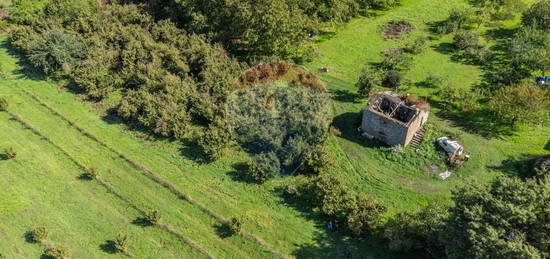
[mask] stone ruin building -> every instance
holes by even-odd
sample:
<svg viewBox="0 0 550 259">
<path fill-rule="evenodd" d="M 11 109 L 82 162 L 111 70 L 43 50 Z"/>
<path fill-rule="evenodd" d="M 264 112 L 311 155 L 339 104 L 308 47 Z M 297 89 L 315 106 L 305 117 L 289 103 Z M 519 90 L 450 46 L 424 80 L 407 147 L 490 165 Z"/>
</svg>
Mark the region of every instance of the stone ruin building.
<svg viewBox="0 0 550 259">
<path fill-rule="evenodd" d="M 360 129 L 365 137 L 375 138 L 385 143 L 390 146 L 395 146 L 400 145 L 404 147 L 410 144 L 416 146 L 420 145 L 424 136 L 424 126 L 427 121 L 429 114 L 429 104 L 423 101 L 416 99 L 409 95 L 399 96 L 390 92 L 380 92 L 373 95 L 373 96 L 363 110 L 363 115 Z"/>
</svg>

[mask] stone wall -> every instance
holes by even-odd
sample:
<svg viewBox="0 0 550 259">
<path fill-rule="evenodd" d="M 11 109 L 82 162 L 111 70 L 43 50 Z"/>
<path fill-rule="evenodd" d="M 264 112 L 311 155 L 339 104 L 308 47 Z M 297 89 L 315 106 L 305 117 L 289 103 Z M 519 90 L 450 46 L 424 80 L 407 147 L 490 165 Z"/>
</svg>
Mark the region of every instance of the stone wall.
<svg viewBox="0 0 550 259">
<path fill-rule="evenodd" d="M 381 114 L 375 111 L 364 109 L 363 112 L 363 118 L 361 127 L 364 132 L 370 136 L 374 137 L 391 146 L 403 145 L 405 140 L 407 136 L 408 130 L 406 126 L 401 123 L 395 120 L 388 118 Z"/>
</svg>

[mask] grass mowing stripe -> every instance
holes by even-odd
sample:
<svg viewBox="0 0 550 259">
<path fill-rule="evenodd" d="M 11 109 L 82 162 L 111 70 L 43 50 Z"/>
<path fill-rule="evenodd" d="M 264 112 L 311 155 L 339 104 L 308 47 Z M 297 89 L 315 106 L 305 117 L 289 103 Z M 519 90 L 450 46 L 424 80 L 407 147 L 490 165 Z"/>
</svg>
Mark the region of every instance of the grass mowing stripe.
<svg viewBox="0 0 550 259">
<path fill-rule="evenodd" d="M 18 115 L 10 110 L 6 109 L 4 110 L 15 120 L 30 130 L 35 134 L 42 138 L 59 150 L 71 161 L 85 172 L 89 169 L 79 162 L 73 157 L 65 150 L 61 147 L 56 144 L 48 137 L 43 134 Z M 216 258 L 210 254 L 204 249 L 195 242 L 172 228 L 168 225 L 160 223 L 154 225 L 159 228 L 166 231 L 201 253 L 210 258 Z M 107 182 L 102 179 L 98 177 L 96 179 L 99 184 L 106 188 L 109 192 L 113 193 L 116 197 L 129 204 L 133 208 L 145 217 L 146 211 L 138 207 L 134 204 L 125 196 L 119 192 Z"/>
<path fill-rule="evenodd" d="M 216 219 L 222 224 L 228 224 L 229 221 L 220 215 L 219 215 L 207 207 L 195 200 L 188 194 L 180 190 L 168 181 L 153 172 L 143 165 L 133 160 L 90 133 L 76 123 L 65 116 L 56 109 L 47 104 L 39 97 L 27 90 L 21 88 L 21 90 L 48 110 L 65 121 L 70 125 L 87 137 L 98 143 L 129 163 L 136 168 L 143 172 L 147 177 L 161 185 L 177 196 L 185 200 L 198 208 L 205 213 Z M 286 259 L 286 256 L 274 249 L 264 240 L 246 231 L 242 231 L 240 235 L 256 243 L 269 252 Z"/>
</svg>

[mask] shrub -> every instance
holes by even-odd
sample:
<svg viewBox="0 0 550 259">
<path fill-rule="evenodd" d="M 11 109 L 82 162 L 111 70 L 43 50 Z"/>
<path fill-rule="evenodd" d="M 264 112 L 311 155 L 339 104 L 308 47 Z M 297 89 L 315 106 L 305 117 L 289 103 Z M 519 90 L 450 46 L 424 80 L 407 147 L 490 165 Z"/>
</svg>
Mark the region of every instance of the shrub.
<svg viewBox="0 0 550 259">
<path fill-rule="evenodd" d="M 446 34 L 454 32 L 459 30 L 463 28 L 464 26 L 472 21 L 473 10 L 469 8 L 465 8 L 456 8 L 451 11 L 449 16 L 447 20 L 446 20 L 437 28 L 437 32 L 442 34 Z"/>
<path fill-rule="evenodd" d="M 358 87 L 358 92 L 360 96 L 365 97 L 369 96 L 372 91 L 376 86 L 380 84 L 380 81 L 379 76 L 377 72 L 373 71 L 367 67 L 366 67 L 362 69 L 358 82 L 356 84 L 357 89 Z"/>
<path fill-rule="evenodd" d="M 365 195 L 356 195 L 353 203 L 348 204 L 348 211 L 346 217 L 347 222 L 347 226 L 353 235 L 358 236 L 362 236 L 373 231 L 379 226 L 381 222 L 382 216 L 387 210 L 386 206 L 380 203 L 375 202 L 374 199 L 369 196 Z"/>
<path fill-rule="evenodd" d="M 5 155 L 7 159 L 13 159 L 17 157 L 17 153 L 15 149 L 12 147 L 7 147 L 5 150 Z"/>
<path fill-rule="evenodd" d="M 405 51 L 412 54 L 419 54 L 423 52 L 426 48 L 427 47 L 428 39 L 426 36 L 419 36 L 414 40 L 410 42 L 405 45 L 404 50 Z"/>
<path fill-rule="evenodd" d="M 237 234 L 238 234 L 242 231 L 242 227 L 243 223 L 241 218 L 239 217 L 234 217 L 229 220 L 228 225 L 229 228 L 234 235 Z"/>
<path fill-rule="evenodd" d="M 300 172 L 306 174 L 313 174 L 317 175 L 328 171 L 333 165 L 333 159 L 330 152 L 327 151 L 325 147 L 320 146 L 315 149 L 306 156 L 304 160 L 300 169 Z"/>
<path fill-rule="evenodd" d="M 388 49 L 381 53 L 383 60 L 381 64 L 382 69 L 387 70 L 396 70 L 401 71 L 408 70 L 412 64 L 412 58 L 404 53 L 402 49 Z"/>
<path fill-rule="evenodd" d="M 44 254 L 47 258 L 56 259 L 67 259 L 71 256 L 69 256 L 69 251 L 67 247 L 63 245 L 56 245 L 58 246 L 50 247 L 45 249 Z"/>
<path fill-rule="evenodd" d="M 30 232 L 30 237 L 33 242 L 41 243 L 45 243 L 47 240 L 48 236 L 48 232 L 46 228 L 44 227 L 38 227 Z"/>
<path fill-rule="evenodd" d="M 382 83 L 383 86 L 389 88 L 396 90 L 399 88 L 404 78 L 404 77 L 399 71 L 395 70 L 390 70 L 385 72 L 384 77 Z"/>
<path fill-rule="evenodd" d="M 539 29 L 549 31 L 550 29 L 550 1 L 546 0 L 540 0 L 529 8 L 522 16 L 522 22 L 524 26 L 533 26 Z"/>
<path fill-rule="evenodd" d="M 274 152 L 269 152 L 265 153 L 262 153 L 254 156 L 251 164 L 249 168 L 250 168 L 251 177 L 255 180 L 262 183 L 278 175 L 281 169 L 280 165 L 280 161 Z"/>
<path fill-rule="evenodd" d="M 456 33 L 453 38 L 454 41 L 454 45 L 460 50 L 465 50 L 469 48 L 474 48 L 478 46 L 479 44 L 479 36 L 476 32 L 466 31 L 463 30 Z"/>
<path fill-rule="evenodd" d="M 93 167 L 87 169 L 84 175 L 87 178 L 93 180 L 98 179 L 99 175 L 97 168 Z"/>
<path fill-rule="evenodd" d="M 230 135 L 227 129 L 227 125 L 219 120 L 215 121 L 217 122 L 212 123 L 208 126 L 206 130 L 199 134 L 198 142 L 197 142 L 199 146 L 210 161 L 216 160 L 223 155 L 223 151 L 230 139 Z"/>
<path fill-rule="evenodd" d="M 59 29 L 49 29 L 40 35 L 40 37 L 35 41 L 30 43 L 29 48 L 27 51 L 27 56 L 32 63 L 46 73 L 61 71 L 62 68 L 66 74 L 71 70 L 78 60 L 84 58 L 85 54 L 85 46 L 78 37 L 67 33 Z"/>
<path fill-rule="evenodd" d="M 406 253 L 421 252 L 425 253 L 428 251 L 440 246 L 438 237 L 444 225 L 444 220 L 447 216 L 446 208 L 432 204 L 418 212 L 401 212 L 387 222 L 384 227 L 383 238 L 388 241 L 389 250 Z"/>
<path fill-rule="evenodd" d="M 119 252 L 126 254 L 128 254 L 128 246 L 130 241 L 128 235 L 123 234 L 119 234 L 116 239 L 113 240 L 114 249 Z"/>
<path fill-rule="evenodd" d="M 0 98 L 0 111 L 6 111 L 8 107 L 8 103 L 6 99 L 2 98 Z"/>
<path fill-rule="evenodd" d="M 440 88 L 442 85 L 444 81 L 445 80 L 441 77 L 435 74 L 432 73 L 428 75 L 424 81 L 424 83 L 427 87 L 432 88 Z"/>
<path fill-rule="evenodd" d="M 160 211 L 156 210 L 151 210 L 145 213 L 145 219 L 148 223 L 152 225 L 156 225 L 160 223 L 161 218 L 161 214 Z"/>
</svg>

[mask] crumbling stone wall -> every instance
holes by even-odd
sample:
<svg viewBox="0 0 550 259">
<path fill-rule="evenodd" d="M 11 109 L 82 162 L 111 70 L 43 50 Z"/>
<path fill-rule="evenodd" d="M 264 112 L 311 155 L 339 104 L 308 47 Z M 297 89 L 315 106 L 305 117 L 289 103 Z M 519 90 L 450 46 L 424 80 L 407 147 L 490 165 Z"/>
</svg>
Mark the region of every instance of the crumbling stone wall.
<svg viewBox="0 0 550 259">
<path fill-rule="evenodd" d="M 370 136 L 378 139 L 387 144 L 391 146 L 400 145 L 404 145 L 404 141 L 407 137 L 408 129 L 401 123 L 397 121 L 387 117 L 375 111 L 364 109 L 363 112 L 363 118 L 361 127 L 364 132 Z"/>
</svg>

